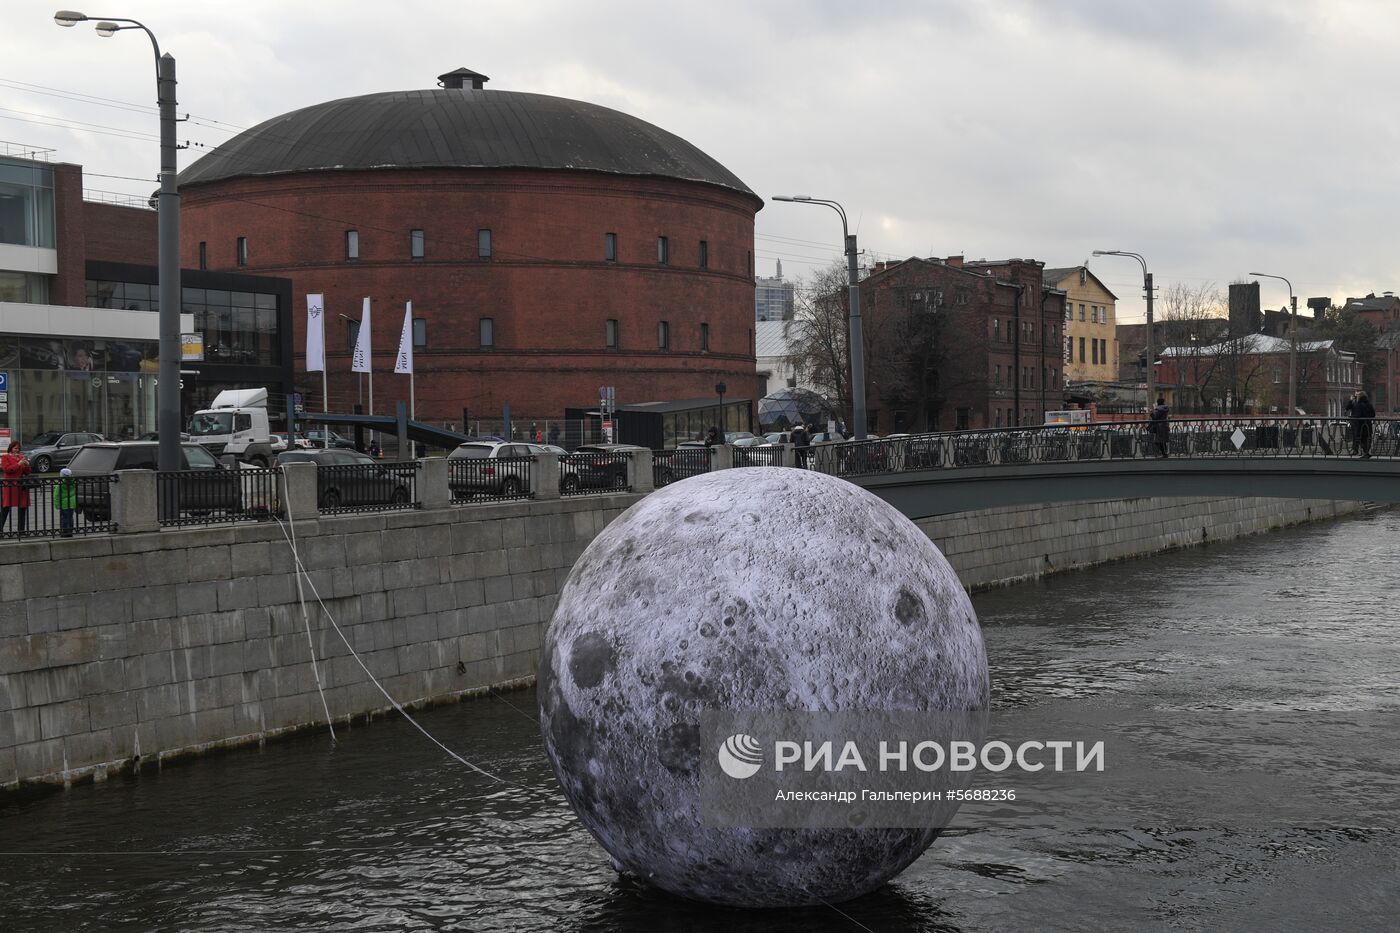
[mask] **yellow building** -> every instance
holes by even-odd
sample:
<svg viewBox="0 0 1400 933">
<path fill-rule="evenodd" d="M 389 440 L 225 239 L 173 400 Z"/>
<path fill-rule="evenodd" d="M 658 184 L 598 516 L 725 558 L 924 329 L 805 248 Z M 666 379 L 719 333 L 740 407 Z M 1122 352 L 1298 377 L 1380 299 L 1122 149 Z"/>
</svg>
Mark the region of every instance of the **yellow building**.
<svg viewBox="0 0 1400 933">
<path fill-rule="evenodd" d="M 1115 334 L 1116 322 L 1116 297 L 1086 266 L 1043 269 L 1043 279 L 1046 287 L 1061 289 L 1067 293 L 1064 333 L 1064 378 L 1066 383 L 1095 382 L 1112 382 L 1117 379 L 1119 350 Z"/>
</svg>

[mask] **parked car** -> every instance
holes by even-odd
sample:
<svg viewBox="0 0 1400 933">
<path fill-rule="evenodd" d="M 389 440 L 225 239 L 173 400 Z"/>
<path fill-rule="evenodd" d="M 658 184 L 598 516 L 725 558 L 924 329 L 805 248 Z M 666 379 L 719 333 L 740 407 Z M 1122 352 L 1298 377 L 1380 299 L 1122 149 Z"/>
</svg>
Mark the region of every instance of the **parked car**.
<svg viewBox="0 0 1400 933">
<path fill-rule="evenodd" d="M 754 438 L 753 432 L 743 431 L 736 431 L 725 433 L 725 443 L 732 444 L 747 438 Z"/>
<path fill-rule="evenodd" d="M 105 439 L 100 434 L 93 432 L 48 432 L 33 437 L 23 449 L 30 462 L 33 473 L 49 473 L 69 463 L 84 444 L 101 442 Z"/>
<path fill-rule="evenodd" d="M 476 493 L 512 497 L 518 496 L 529 489 L 531 464 L 526 458 L 531 458 L 541 449 L 539 445 L 517 442 L 471 441 L 462 443 L 448 454 L 448 461 L 468 461 L 459 465 L 449 464 L 449 487 L 454 498 L 467 498 Z"/>
<path fill-rule="evenodd" d="M 577 482 L 575 469 L 568 461 L 569 451 L 557 445 L 545 443 L 543 444 L 530 444 L 534 451 L 555 454 L 559 459 L 560 481 L 561 490 L 568 483 L 566 477 L 574 475 Z"/>
<path fill-rule="evenodd" d="M 355 447 L 353 441 L 340 435 L 332 430 L 313 429 L 306 432 L 302 436 L 304 440 L 303 446 L 311 448 L 347 449 L 352 451 Z"/>
<path fill-rule="evenodd" d="M 708 472 L 711 464 L 711 449 L 703 441 L 681 441 L 672 449 L 653 451 L 653 474 L 654 484 L 659 487 L 686 478 Z"/>
<path fill-rule="evenodd" d="M 567 460 L 572 473 L 568 476 L 561 471 L 561 492 L 574 492 L 580 488 L 625 489 L 629 486 L 628 469 L 629 456 L 632 452 L 648 449 L 637 445 L 612 443 L 579 446 Z M 616 455 L 599 458 L 598 454 Z"/>
<path fill-rule="evenodd" d="M 304 435 L 298 433 L 293 435 L 286 432 L 275 432 L 270 435 L 274 453 L 278 453 L 288 450 L 303 449 L 309 446 Z"/>
<path fill-rule="evenodd" d="M 348 506 L 379 505 L 405 505 L 413 499 L 410 479 L 367 454 L 354 450 L 332 449 L 301 449 L 285 451 L 277 456 L 277 464 L 308 462 L 327 469 L 317 469 L 317 499 L 319 509 L 333 509 Z"/>
<path fill-rule="evenodd" d="M 180 445 L 182 466 L 174 481 L 177 492 L 175 511 L 202 515 L 215 510 L 240 511 L 242 506 L 241 481 L 236 472 L 227 468 L 202 446 L 187 442 Z M 82 447 L 68 464 L 75 476 L 106 475 L 122 470 L 157 469 L 158 443 L 153 441 L 93 442 Z M 111 515 L 109 492 L 105 486 L 84 483 L 78 486 L 77 507 L 89 521 L 108 521 Z"/>
</svg>

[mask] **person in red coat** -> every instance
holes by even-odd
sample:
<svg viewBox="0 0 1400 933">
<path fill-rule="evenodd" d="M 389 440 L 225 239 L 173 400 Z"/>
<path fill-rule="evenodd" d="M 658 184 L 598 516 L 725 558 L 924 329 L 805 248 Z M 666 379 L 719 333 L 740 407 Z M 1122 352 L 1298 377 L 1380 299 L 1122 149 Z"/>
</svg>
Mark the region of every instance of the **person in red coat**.
<svg viewBox="0 0 1400 933">
<path fill-rule="evenodd" d="M 4 474 L 0 482 L 0 533 L 4 532 L 7 526 L 12 508 L 18 508 L 18 530 L 21 535 L 27 528 L 27 513 L 30 502 L 29 490 L 23 485 L 23 478 L 31 472 L 29 461 L 22 452 L 20 441 L 14 440 L 9 445 L 6 453 L 0 457 L 0 473 Z"/>
</svg>

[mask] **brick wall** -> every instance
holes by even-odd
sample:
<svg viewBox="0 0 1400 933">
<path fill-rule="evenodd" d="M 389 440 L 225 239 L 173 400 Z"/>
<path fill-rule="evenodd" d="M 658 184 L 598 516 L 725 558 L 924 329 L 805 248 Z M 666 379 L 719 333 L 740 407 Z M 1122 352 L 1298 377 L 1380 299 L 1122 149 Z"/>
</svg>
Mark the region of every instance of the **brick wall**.
<svg viewBox="0 0 1400 933">
<path fill-rule="evenodd" d="M 391 370 L 407 300 L 427 323 L 428 347 L 416 351 L 416 401 L 420 419 L 458 420 L 462 407 L 492 412 L 509 403 L 517 413 L 551 417 L 596 402 L 598 385 L 615 385 L 619 403 L 711 397 L 715 382 L 756 388 L 753 348 L 753 197 L 713 186 L 665 179 L 626 178 L 582 171 L 432 170 L 309 174 L 230 180 L 183 190 L 182 264 L 196 266 L 200 241 L 206 243 L 210 269 L 289 276 L 298 303 L 311 291 L 326 294 L 331 402 L 355 399 L 358 385 L 349 370 L 348 329 L 338 314 L 359 320 L 363 296 L 372 297 L 376 370 Z M 375 402 L 407 398 L 406 380 L 384 380 Z M 477 255 L 477 230 L 492 230 L 492 257 L 486 261 Z M 482 348 L 478 328 L 482 316 L 494 320 L 495 346 Z M 619 349 L 605 349 L 605 321 L 619 320 Z M 410 259 L 410 232 L 424 230 L 424 259 Z M 618 236 L 618 262 L 605 262 L 604 237 L 610 231 Z M 346 230 L 359 233 L 359 259 L 346 259 Z M 657 324 L 670 323 L 670 349 L 658 350 Z M 236 266 L 236 238 L 248 239 L 248 265 Z M 294 347 L 304 348 L 304 317 L 295 313 Z M 669 264 L 657 262 L 657 237 L 669 238 Z M 708 242 L 708 268 L 699 268 L 699 241 Z M 701 349 L 700 324 L 709 325 L 709 350 Z M 318 379 L 307 382 L 307 394 L 319 398 Z"/>
<path fill-rule="evenodd" d="M 158 266 L 158 216 L 155 211 L 98 202 L 84 202 L 82 206 L 86 243 L 86 260 L 127 263 L 150 266 Z M 82 305 L 84 301 L 80 300 L 76 304 Z"/>
</svg>

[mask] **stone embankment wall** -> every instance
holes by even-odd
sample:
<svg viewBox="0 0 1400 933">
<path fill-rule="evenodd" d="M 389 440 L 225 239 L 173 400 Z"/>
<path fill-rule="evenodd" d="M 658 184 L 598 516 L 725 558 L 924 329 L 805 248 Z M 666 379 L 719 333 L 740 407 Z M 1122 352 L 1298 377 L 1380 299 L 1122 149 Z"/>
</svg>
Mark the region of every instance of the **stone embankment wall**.
<svg viewBox="0 0 1400 933">
<path fill-rule="evenodd" d="M 1361 511 L 1366 504 L 1352 501 L 1213 498 L 1144 498 L 1010 507 L 934 517 L 917 522 L 949 560 L 967 589 L 1010 584 L 1051 573 L 1211 542 L 1219 542 L 1313 520 L 1332 518 Z"/>
<path fill-rule="evenodd" d="M 34 782 L 65 783 L 216 747 L 248 743 L 324 722 L 287 540 L 275 522 L 202 529 L 154 531 L 88 539 L 0 545 L 0 787 Z M 407 706 L 448 699 L 533 679 L 543 630 L 569 568 L 593 537 L 639 496 L 624 494 L 299 520 L 296 524 L 300 555 L 325 603 L 367 665 L 395 698 Z M 920 522 L 971 588 L 1208 541 L 1217 541 L 1356 510 L 1360 505 L 1324 501 L 1143 499 L 987 510 Z M 331 714 L 338 719 L 381 712 L 389 707 L 308 595 L 312 638 Z"/>
<path fill-rule="evenodd" d="M 106 777 L 109 771 L 215 747 L 248 743 L 325 721 L 298 596 L 290 546 L 276 522 L 0 546 L 0 786 Z M 533 679 L 543 628 L 552 613 L 556 594 L 577 557 L 598 532 L 638 497 L 625 494 L 338 517 L 295 522 L 298 550 L 316 590 L 367 666 L 397 700 L 406 705 L 442 700 Z M 307 591 L 306 598 L 320 676 L 331 715 L 337 719 L 389 709 Z"/>
</svg>

